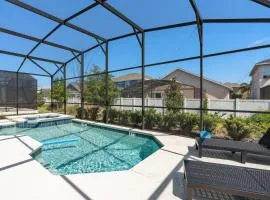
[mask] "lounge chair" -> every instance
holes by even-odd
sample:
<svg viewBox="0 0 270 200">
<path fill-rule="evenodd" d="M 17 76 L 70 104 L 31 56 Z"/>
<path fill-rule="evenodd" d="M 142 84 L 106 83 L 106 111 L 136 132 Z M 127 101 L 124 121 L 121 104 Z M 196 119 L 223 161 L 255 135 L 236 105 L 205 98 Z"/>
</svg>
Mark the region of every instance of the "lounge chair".
<svg viewBox="0 0 270 200">
<path fill-rule="evenodd" d="M 198 149 L 199 158 L 200 157 L 202 157 L 202 150 L 205 149 L 213 149 L 218 150 L 231 151 L 232 153 L 239 152 L 241 153 L 241 162 L 244 163 L 246 162 L 246 155 L 249 154 L 254 154 L 270 156 L 270 133 L 269 129 L 260 140 L 259 143 L 245 142 L 241 141 L 237 141 L 221 139 L 202 139 L 198 137 L 195 139 L 196 145 L 196 149 Z"/>
<path fill-rule="evenodd" d="M 220 192 L 224 192 L 233 195 L 248 197 L 265 200 L 270 200 L 270 170 L 265 170 L 257 169 L 235 166 L 202 162 L 196 161 L 184 160 L 185 172 L 184 178 L 185 177 L 187 184 L 187 192 L 188 200 L 192 200 L 192 193 L 193 189 L 204 189 L 212 191 Z"/>
</svg>

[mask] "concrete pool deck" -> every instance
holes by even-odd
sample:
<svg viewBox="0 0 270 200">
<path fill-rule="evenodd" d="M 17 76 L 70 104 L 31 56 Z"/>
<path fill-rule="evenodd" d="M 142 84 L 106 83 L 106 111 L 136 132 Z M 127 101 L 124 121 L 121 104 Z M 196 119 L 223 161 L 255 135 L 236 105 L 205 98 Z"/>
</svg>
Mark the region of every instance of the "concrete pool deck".
<svg viewBox="0 0 270 200">
<path fill-rule="evenodd" d="M 61 176 L 53 175 L 29 155 L 33 150 L 38 148 L 41 144 L 35 140 L 27 136 L 20 135 L 12 136 L 0 136 L 0 199 L 11 200 L 38 200 L 55 200 L 84 199 L 105 200 L 156 199 L 172 200 L 177 199 L 186 199 L 185 188 L 183 177 L 183 160 L 188 159 L 227 164 L 264 169 L 270 170 L 270 157 L 249 156 L 246 164 L 240 164 L 240 155 L 222 152 L 212 151 L 204 151 L 205 158 L 198 158 L 194 145 L 195 143 L 194 139 L 178 136 L 149 131 L 143 131 L 144 133 L 154 135 L 164 146 L 159 150 L 129 170 L 125 171 L 81 174 Z M 199 199 L 211 199 L 211 194 L 202 192 L 196 193 Z M 114 126 L 112 127 L 124 129 L 122 127 Z M 95 123 L 104 126 L 108 126 L 100 123 Z M 140 130 L 133 129 L 135 132 Z M 83 120 L 75 120 L 83 122 Z"/>
</svg>

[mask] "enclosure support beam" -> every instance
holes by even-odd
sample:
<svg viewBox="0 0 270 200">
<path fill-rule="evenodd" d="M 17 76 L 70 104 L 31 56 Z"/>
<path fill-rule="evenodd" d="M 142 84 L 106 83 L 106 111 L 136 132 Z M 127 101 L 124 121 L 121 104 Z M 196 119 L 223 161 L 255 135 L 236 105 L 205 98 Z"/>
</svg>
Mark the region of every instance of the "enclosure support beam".
<svg viewBox="0 0 270 200">
<path fill-rule="evenodd" d="M 106 43 L 107 42 L 103 42 L 101 43 L 96 45 L 89 48 L 77 55 L 67 61 L 66 64 L 70 63 L 71 62 L 75 59 L 76 59 L 83 54 L 84 54 L 91 51 L 92 50 L 97 48 L 101 46 L 99 45 L 102 45 Z M 55 74 L 63 67 L 59 67 L 61 68 L 53 74 Z"/>
<path fill-rule="evenodd" d="M 57 17 L 38 9 L 20 1 L 16 0 L 7 0 L 8 2 L 20 7 L 24 9 L 32 12 L 36 14 L 44 17 L 58 23 L 66 26 L 72 29 L 87 35 L 100 40 L 102 41 L 106 41 L 106 39 L 91 32 L 77 26 L 68 22 L 69 21 L 74 18 L 95 7 L 99 4 L 95 3 L 94 3 L 85 8 L 74 14 L 70 17 L 65 20 L 63 20 Z"/>
<path fill-rule="evenodd" d="M 37 14 L 47 18 L 51 20 L 55 21 L 58 23 L 56 27 L 52 29 L 49 33 L 44 36 L 41 41 L 38 42 L 30 51 L 27 55 L 22 62 L 22 65 L 26 60 L 27 56 L 29 56 L 35 49 L 39 47 L 39 45 L 49 37 L 63 25 L 69 26 L 68 25 L 73 27 L 75 25 L 69 24 L 71 23 L 67 22 L 78 16 L 89 10 L 98 5 L 97 3 L 92 4 L 76 13 L 69 17 L 63 20 L 51 15 L 31 6 L 20 1 L 14 0 L 6 0 L 9 2 L 13 4 L 23 8 Z M 92 33 L 87 31 L 89 35 L 97 39 L 104 41 L 105 39 L 98 36 Z M 82 28 L 77 27 L 76 31 L 77 30 L 79 29 L 81 30 Z M 84 33 L 86 30 L 83 29 Z M 17 71 L 18 71 L 21 69 L 19 68 Z"/>
<path fill-rule="evenodd" d="M 63 87 L 64 93 L 64 114 L 66 114 L 66 109 L 67 111 L 66 107 L 67 109 L 67 101 L 66 86 L 66 63 L 64 66 L 64 71 L 63 69 L 64 73 L 63 76 L 64 74 L 64 89 Z"/>
<path fill-rule="evenodd" d="M 23 60 L 21 64 L 22 65 L 23 65 L 30 54 L 34 52 L 35 48 L 36 50 L 42 42 L 43 41 L 44 41 L 51 35 L 59 28 L 60 28 L 61 24 L 59 24 L 47 34 L 43 37 L 41 41 L 36 44 L 28 53 Z M 16 71 L 20 71 L 20 67 L 19 69 Z"/>
<path fill-rule="evenodd" d="M 204 84 L 203 86 L 204 80 L 203 82 L 204 77 L 203 72 L 203 24 L 201 24 L 201 29 L 200 27 L 201 32 L 200 35 L 201 33 L 200 46 L 200 110 L 201 108 L 200 113 L 200 130 L 204 129 L 203 128 L 203 101 L 204 100 L 203 97 Z"/>
<path fill-rule="evenodd" d="M 53 109 L 53 97 L 54 91 L 53 90 L 54 88 L 53 83 L 54 85 L 53 81 L 53 77 L 54 77 L 52 74 L 51 79 L 51 93 L 50 97 L 51 95 L 50 99 L 51 103 L 50 101 L 51 107 L 51 112 L 55 111 Z"/>
<path fill-rule="evenodd" d="M 60 68 L 56 63 L 53 64 L 56 66 L 57 70 Z M 63 70 L 61 69 L 60 70 L 63 74 Z"/>
<path fill-rule="evenodd" d="M 270 23 L 270 19 L 268 18 L 240 18 L 238 19 L 202 19 L 200 20 L 204 23 Z M 159 31 L 177 28 L 190 26 L 195 25 L 198 23 L 195 21 L 191 21 L 189 22 L 180 23 L 176 24 L 173 24 L 165 26 L 156 27 L 147 29 L 144 30 L 145 33 L 150 32 Z M 134 32 L 111 38 L 108 39 L 108 41 L 112 41 L 128 37 L 135 35 L 135 32 Z"/>
<path fill-rule="evenodd" d="M 145 71 L 145 34 L 143 31 L 141 34 L 141 40 L 142 38 L 141 42 L 142 46 L 141 47 L 141 66 L 142 64 L 141 68 L 142 78 L 141 77 L 142 81 L 142 92 L 141 90 L 142 96 L 142 129 L 146 128 L 145 127 L 145 104 L 144 87 Z"/>
<path fill-rule="evenodd" d="M 203 24 L 201 16 L 194 0 L 189 0 L 195 14 L 196 18 L 198 33 L 199 40 L 200 52 L 200 130 L 204 129 L 203 128 L 203 109 L 203 87 L 204 89 L 203 82 Z"/>
<path fill-rule="evenodd" d="M 27 59 L 30 61 L 39 68 L 46 73 L 51 76 L 51 74 L 41 66 L 36 62 L 33 60 L 29 58 Z"/>
<path fill-rule="evenodd" d="M 81 76 L 80 79 L 80 85 L 81 83 L 80 87 L 81 91 L 80 90 L 81 94 L 81 107 L 83 111 L 84 109 L 84 100 L 85 102 L 84 97 L 84 54 L 81 54 L 81 57 L 80 68 L 81 66 L 80 71 Z"/>
<path fill-rule="evenodd" d="M 270 8 L 270 1 L 268 0 L 250 0 L 256 3 L 266 7 L 269 8 Z"/>
<path fill-rule="evenodd" d="M 50 63 L 63 64 L 64 64 L 63 62 L 49 59 L 43 58 L 32 56 L 28 56 L 28 58 L 35 60 L 46 62 Z M 23 57 L 23 58 L 27 56 L 27 55 L 19 53 L 12 52 L 3 50 L 0 50 L 0 54 L 11 55 L 9 56 Z"/>
<path fill-rule="evenodd" d="M 79 63 L 81 64 L 81 62 L 78 57 L 79 57 L 80 54 L 76 55 L 74 52 L 70 52 L 72 53 L 74 57 L 78 62 Z M 60 67 L 60 69 L 58 68 L 60 71 L 61 69 Z M 66 62 L 65 64 L 67 64 Z"/>
<path fill-rule="evenodd" d="M 219 56 L 232 54 L 242 52 L 246 52 L 255 50 L 262 49 L 270 48 L 270 44 L 266 45 L 262 45 L 253 47 L 239 49 L 227 51 L 220 52 L 209 54 L 202 55 L 204 59 L 207 58 Z M 192 60 L 200 59 L 200 56 L 195 56 L 191 57 L 183 58 L 172 60 L 166 61 L 153 63 L 145 65 L 145 67 L 149 67 L 154 66 L 168 64 L 172 63 L 181 62 L 185 61 Z"/>
<path fill-rule="evenodd" d="M 136 36 L 138 42 L 141 48 L 142 48 L 142 43 L 140 39 L 138 34 L 139 34 L 135 29 L 133 26 L 133 30 Z"/>
<path fill-rule="evenodd" d="M 63 50 L 72 51 L 79 53 L 80 53 L 80 50 L 75 49 L 73 48 L 58 44 L 53 42 L 47 41 L 42 40 L 42 39 L 31 36 L 25 34 L 10 30 L 6 29 L 7 28 L 0 27 L 0 32 L 21 38 L 22 38 L 33 41 L 42 43 L 43 44 L 44 44 L 61 49 Z"/>
<path fill-rule="evenodd" d="M 244 24 L 249 23 L 247 24 L 254 23 L 258 23 L 256 24 L 265 23 L 270 23 L 270 18 L 241 18 L 237 19 L 233 18 L 235 19 L 202 19 L 203 23 L 215 23 L 220 24 L 225 23 L 229 24 L 240 23 Z"/>
<path fill-rule="evenodd" d="M 105 63 L 106 67 L 105 65 L 105 123 L 108 123 L 109 106 L 108 93 L 108 77 L 109 75 L 108 73 L 109 69 L 108 71 L 109 59 L 109 46 L 108 42 L 106 42 Z"/>
<path fill-rule="evenodd" d="M 107 10 L 122 20 L 128 24 L 132 27 L 136 29 L 141 32 L 143 32 L 143 29 L 138 25 L 123 14 L 109 4 L 102 0 L 96 0 L 97 4 L 98 3 Z"/>
<path fill-rule="evenodd" d="M 100 42 L 100 41 L 96 39 L 97 42 L 100 48 L 104 54 L 105 56 L 106 54 L 106 49 L 105 51 L 102 45 L 104 44 Z"/>
<path fill-rule="evenodd" d="M 16 72 L 16 113 L 18 116 L 19 112 L 19 74 L 20 73 Z"/>
<path fill-rule="evenodd" d="M 270 19 L 268 18 L 256 18 L 244 19 L 240 18 L 242 19 L 203 19 L 202 22 L 205 23 L 218 23 L 216 24 L 223 23 L 270 23 Z M 198 23 L 195 21 L 190 21 L 192 22 L 187 22 L 183 23 L 175 24 L 147 29 L 144 30 L 145 33 L 150 32 L 165 30 L 175 28 L 190 26 L 195 25 Z M 113 41 L 132 36 L 133 36 L 139 33 L 137 32 L 134 32 L 108 39 L 107 41 Z M 82 53 L 86 53 L 96 48 L 105 43 L 106 42 L 102 42 L 102 43 L 96 45 L 89 48 L 82 52 Z M 80 56 L 80 54 L 77 55 L 67 61 L 66 63 L 68 63 Z M 187 60 L 198 59 L 199 59 L 199 55 L 198 57 L 191 57 L 186 59 Z M 171 62 L 178 62 L 182 61 L 182 59 L 177 59 L 174 61 Z M 169 63 L 170 63 L 170 61 L 164 61 L 164 64 Z M 245 49 L 240 49 L 240 51 L 245 51 Z M 183 61 L 185 61 L 185 59 L 184 58 Z M 211 56 L 210 53 L 209 56 Z M 55 73 L 56 74 L 58 71 Z"/>
<path fill-rule="evenodd" d="M 247 52 L 255 50 L 264 49 L 270 48 L 270 44 L 266 45 L 262 45 L 253 47 L 238 49 L 227 51 L 220 52 L 209 54 L 207 54 L 203 55 L 203 59 L 218 56 L 227 55 L 236 53 L 241 52 Z M 189 57 L 171 60 L 160 62 L 145 64 L 145 68 L 148 67 L 156 66 L 174 63 L 200 59 L 200 56 L 192 56 L 194 57 Z M 121 69 L 113 70 L 109 71 L 109 73 L 113 73 L 126 70 L 140 69 L 141 67 L 141 65 L 137 65 L 139 66 L 135 66 Z M 102 73 L 85 75 L 83 77 L 95 76 L 96 75 L 105 74 L 105 72 L 100 72 Z M 82 76 L 76 76 L 78 77 L 67 78 L 67 80 L 70 79 L 79 78 Z M 47 75 L 39 75 L 41 76 L 49 76 Z M 99 46 L 95 46 L 96 49 Z M 39 74 L 31 74 L 33 75 L 37 75 Z M 27 73 L 25 74 L 29 74 L 31 73 Z M 75 59 L 74 57 L 73 60 Z M 22 73 L 24 72 L 19 72 Z M 53 74 L 54 75 L 57 73 Z"/>
</svg>

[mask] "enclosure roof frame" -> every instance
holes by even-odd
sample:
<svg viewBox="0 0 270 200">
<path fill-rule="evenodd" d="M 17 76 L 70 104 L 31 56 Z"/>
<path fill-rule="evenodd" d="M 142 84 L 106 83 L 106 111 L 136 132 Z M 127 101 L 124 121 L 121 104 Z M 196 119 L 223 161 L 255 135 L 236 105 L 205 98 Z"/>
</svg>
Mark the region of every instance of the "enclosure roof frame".
<svg viewBox="0 0 270 200">
<path fill-rule="evenodd" d="M 195 21 L 186 22 L 175 24 L 173 24 L 145 29 L 140 26 L 132 19 L 131 19 L 110 4 L 105 0 L 97 0 L 75 13 L 65 19 L 62 19 L 42 10 L 21 1 L 15 0 L 5 0 L 8 2 L 16 6 L 57 23 L 57 26 L 54 28 L 42 38 L 39 38 L 18 32 L 1 27 L 0 28 L 0 32 L 2 32 L 17 37 L 37 42 L 37 44 L 26 54 L 2 50 L 0 50 L 0 54 L 3 54 L 20 57 L 24 57 L 23 61 L 17 71 L 19 72 L 24 63 L 28 59 L 31 61 L 41 61 L 55 64 L 56 66 L 61 65 L 61 66 L 57 68 L 55 72 L 51 74 L 53 76 L 60 71 L 63 72 L 62 68 L 70 62 L 87 52 L 99 47 L 104 51 L 103 45 L 109 42 L 118 40 L 127 37 L 134 36 L 138 37 L 138 33 L 145 33 L 189 26 L 196 24 L 199 30 L 203 23 L 209 24 L 213 23 L 217 24 L 228 23 L 270 23 L 270 18 L 249 18 L 215 19 L 204 19 L 200 14 L 200 8 L 196 5 L 194 0 L 188 0 L 194 12 L 196 19 Z M 133 32 L 116 36 L 117 37 L 105 38 L 72 23 L 68 22 L 98 6 L 100 6 L 130 26 L 133 30 Z M 73 30 L 84 34 L 96 40 L 97 44 L 83 51 L 53 42 L 46 40 L 49 36 L 54 34 L 61 26 L 65 26 Z M 44 58 L 30 55 L 40 44 L 45 44 L 63 50 L 71 52 L 74 56 L 65 62 L 62 61 Z M 262 45 L 262 47 L 249 48 L 241 49 L 237 49 L 225 52 L 218 52 L 211 55 L 204 55 L 203 57 L 223 55 L 227 53 L 234 53 L 253 50 L 253 49 L 268 48 L 268 45 Z M 252 2 L 265 7 L 270 8 L 270 2 L 267 0 L 249 0 Z M 202 42 L 201 35 L 202 31 L 198 30 L 200 43 Z M 46 69 L 39 65 L 43 71 L 47 71 Z M 184 59 L 175 59 L 179 61 Z M 163 61 L 168 63 L 171 61 Z M 192 59 L 192 57 L 185 59 Z"/>
</svg>

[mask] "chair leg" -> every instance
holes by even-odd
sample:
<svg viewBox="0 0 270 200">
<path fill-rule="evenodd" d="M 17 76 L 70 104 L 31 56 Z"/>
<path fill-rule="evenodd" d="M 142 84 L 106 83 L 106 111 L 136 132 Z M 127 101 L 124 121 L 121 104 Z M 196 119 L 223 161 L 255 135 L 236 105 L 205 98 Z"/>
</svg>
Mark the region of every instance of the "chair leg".
<svg viewBox="0 0 270 200">
<path fill-rule="evenodd" d="M 187 200 L 192 200 L 192 188 L 191 187 L 187 187 Z"/>
<path fill-rule="evenodd" d="M 241 163 L 245 164 L 246 160 L 246 152 L 241 152 Z"/>
<path fill-rule="evenodd" d="M 198 149 L 198 155 L 200 159 L 202 156 L 202 148 L 199 144 Z"/>
</svg>

